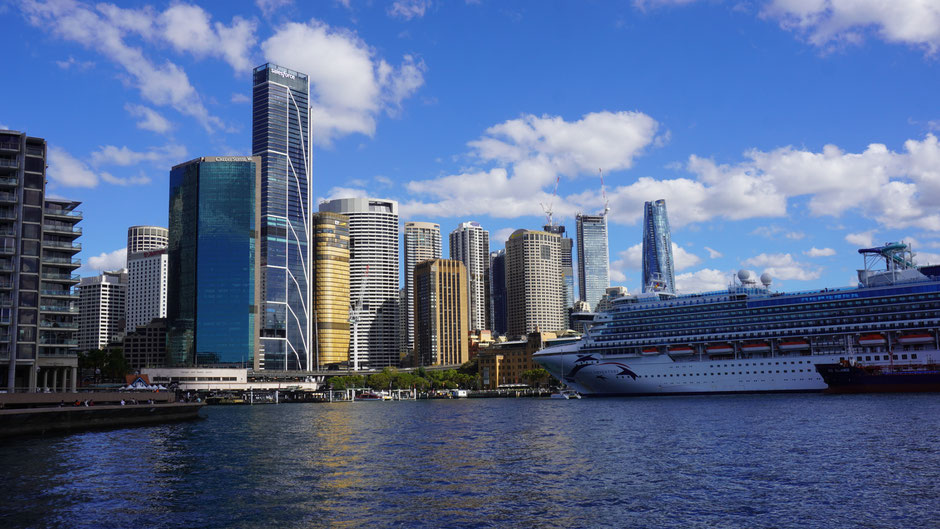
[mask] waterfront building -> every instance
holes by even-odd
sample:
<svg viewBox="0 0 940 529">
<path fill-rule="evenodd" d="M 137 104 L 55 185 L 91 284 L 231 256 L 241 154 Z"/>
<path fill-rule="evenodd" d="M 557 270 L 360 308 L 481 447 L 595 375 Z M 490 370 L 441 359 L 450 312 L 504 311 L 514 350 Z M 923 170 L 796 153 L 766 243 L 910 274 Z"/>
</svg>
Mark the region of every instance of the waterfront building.
<svg viewBox="0 0 940 529">
<path fill-rule="evenodd" d="M 506 244 L 506 274 L 508 317 L 508 336 L 519 336 L 538 331 L 556 331 L 565 329 L 565 310 L 563 297 L 560 235 L 541 231 L 519 229 L 512 234 Z"/>
<path fill-rule="evenodd" d="M 576 341 L 579 337 L 568 337 L 560 338 L 553 332 L 532 332 L 518 340 L 493 343 L 481 349 L 477 355 L 481 382 L 483 389 L 498 389 L 502 387 L 512 387 L 530 383 L 523 377 L 523 373 L 540 367 L 533 359 L 533 354 L 545 347 Z M 542 382 L 548 383 L 547 379 Z"/>
<path fill-rule="evenodd" d="M 142 226 L 132 226 L 128 228 L 127 239 L 127 256 L 137 253 L 163 249 L 167 248 L 168 238 L 168 229 L 164 227 L 140 225 Z"/>
<path fill-rule="evenodd" d="M 321 369 L 328 366 L 346 364 L 348 360 L 350 329 L 349 323 L 350 291 L 350 250 L 349 219 L 344 215 L 327 212 L 318 212 L 313 217 L 313 242 L 314 260 L 313 258 L 315 337 L 317 365 Z"/>
<path fill-rule="evenodd" d="M 573 246 L 573 241 L 565 235 L 565 226 L 550 224 L 543 227 L 546 232 L 558 234 L 559 236 L 561 263 L 563 297 L 565 312 L 565 328 L 571 327 L 567 316 L 568 310 L 574 305 L 575 299 L 575 293 L 572 252 Z"/>
<path fill-rule="evenodd" d="M 128 275 L 125 269 L 114 271 L 106 271 L 96 276 L 82 278 L 78 286 L 79 299 L 78 304 L 79 310 L 78 321 L 79 325 L 78 346 L 80 351 L 103 349 L 112 341 L 119 340 L 125 329 L 124 320 Z"/>
<path fill-rule="evenodd" d="M 349 219 L 350 255 L 350 302 L 355 305 L 361 298 L 362 304 L 357 328 L 351 329 L 350 364 L 360 367 L 379 368 L 399 365 L 399 342 L 401 326 L 399 311 L 399 228 L 398 205 L 397 201 L 372 198 L 341 198 L 321 203 L 318 210 L 346 215 Z"/>
<path fill-rule="evenodd" d="M 137 326 L 136 330 L 125 335 L 123 341 L 123 354 L 130 369 L 135 370 L 146 368 L 166 367 L 167 363 L 166 349 L 167 329 L 166 318 L 156 318 L 147 324 Z"/>
<path fill-rule="evenodd" d="M 415 295 L 415 364 L 424 366 L 441 365 L 459 365 L 469 360 L 469 295 L 467 271 L 463 263 L 455 260 L 435 259 L 419 262 L 414 271 Z"/>
<path fill-rule="evenodd" d="M 257 230 L 260 220 L 260 157 L 230 157 L 200 157 L 173 167 L 170 173 L 168 269 L 169 273 L 167 313 L 168 323 L 167 353 L 169 365 L 181 366 L 228 364 L 257 365 L 259 313 L 257 307 L 260 300 L 260 246 L 257 242 Z"/>
<path fill-rule="evenodd" d="M 490 329 L 489 314 L 489 233 L 477 222 L 461 222 L 457 228 L 450 233 L 449 240 L 449 247 L 450 259 L 462 261 L 466 267 L 469 280 L 470 304 L 470 328 L 474 331 Z"/>
<path fill-rule="evenodd" d="M 609 261 L 608 234 L 606 214 L 598 215 L 577 214 L 576 219 L 577 253 L 579 294 L 579 300 L 586 302 L 590 305 L 591 310 L 595 310 L 609 283 Z"/>
<path fill-rule="evenodd" d="M 127 289 L 125 318 L 125 332 L 131 333 L 139 326 L 148 324 L 153 318 L 166 318 L 167 288 L 167 262 L 166 243 L 169 232 L 166 228 L 151 226 L 135 226 L 128 229 L 127 279 Z"/>
<path fill-rule="evenodd" d="M 45 182 L 47 149 L 45 140 L 14 131 L 4 130 L 0 132 L 0 386 L 8 390 L 75 389 L 77 377 L 77 295 L 72 289 L 80 279 L 74 272 L 81 262 L 73 256 L 82 249 L 77 240 L 83 230 L 75 225 L 82 220 L 82 213 L 76 209 L 80 202 L 45 197 Z"/>
<path fill-rule="evenodd" d="M 491 294 L 490 298 L 491 302 L 490 312 L 491 316 L 491 325 L 493 334 L 503 336 L 506 334 L 508 326 L 507 316 L 508 317 L 506 286 L 505 251 L 506 250 L 502 249 L 495 252 L 490 252 L 490 264 L 489 281 Z"/>
<path fill-rule="evenodd" d="M 441 258 L 441 239 L 440 228 L 438 224 L 426 222 L 405 222 L 403 238 L 405 298 L 402 310 L 405 320 L 406 351 L 412 351 L 415 346 L 415 312 L 414 275 L 416 264 L 428 260 Z"/>
<path fill-rule="evenodd" d="M 665 200 L 662 199 L 645 203 L 644 210 L 644 229 L 642 245 L 642 292 L 654 291 L 658 292 L 675 293 L 675 280 L 671 236 L 667 213 Z"/>
<path fill-rule="evenodd" d="M 262 325 L 259 332 L 262 354 L 258 359 L 259 368 L 278 370 L 308 370 L 314 367 L 310 308 L 312 304 L 311 250 L 308 243 L 312 218 L 312 146 L 308 105 L 309 87 L 307 75 L 273 64 L 265 64 L 253 70 L 252 154 L 261 159 L 260 239 L 262 303 Z"/>
</svg>

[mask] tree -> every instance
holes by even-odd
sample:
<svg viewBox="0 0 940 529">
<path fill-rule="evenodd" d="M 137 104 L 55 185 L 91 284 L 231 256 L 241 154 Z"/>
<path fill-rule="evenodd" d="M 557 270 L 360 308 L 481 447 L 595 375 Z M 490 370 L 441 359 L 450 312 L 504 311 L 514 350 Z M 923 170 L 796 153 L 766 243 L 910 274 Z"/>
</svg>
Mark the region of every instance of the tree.
<svg viewBox="0 0 940 529">
<path fill-rule="evenodd" d="M 540 387 L 542 384 L 550 375 L 548 371 L 542 368 L 537 368 L 524 371 L 521 375 L 523 379 L 527 381 L 529 385 Z"/>
</svg>

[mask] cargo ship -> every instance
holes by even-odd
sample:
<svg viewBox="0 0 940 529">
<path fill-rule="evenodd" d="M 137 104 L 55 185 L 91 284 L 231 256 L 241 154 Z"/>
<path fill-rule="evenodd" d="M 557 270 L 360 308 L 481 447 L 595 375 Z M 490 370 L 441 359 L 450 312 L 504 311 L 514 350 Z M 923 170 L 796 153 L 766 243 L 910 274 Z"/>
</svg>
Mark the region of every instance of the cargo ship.
<svg viewBox="0 0 940 529">
<path fill-rule="evenodd" d="M 791 293 L 772 292 L 770 276 L 741 271 L 725 291 L 683 295 L 655 291 L 613 299 L 611 309 L 595 316 L 593 325 L 579 341 L 547 348 L 535 353 L 533 359 L 563 383 L 586 397 L 717 393 L 820 392 L 829 387 L 816 368 L 817 364 L 833 365 L 847 362 L 875 367 L 898 365 L 924 366 L 940 364 L 940 267 L 916 267 L 910 246 L 903 243 L 891 243 L 859 250 L 866 266 L 858 272 L 858 286 Z"/>
</svg>

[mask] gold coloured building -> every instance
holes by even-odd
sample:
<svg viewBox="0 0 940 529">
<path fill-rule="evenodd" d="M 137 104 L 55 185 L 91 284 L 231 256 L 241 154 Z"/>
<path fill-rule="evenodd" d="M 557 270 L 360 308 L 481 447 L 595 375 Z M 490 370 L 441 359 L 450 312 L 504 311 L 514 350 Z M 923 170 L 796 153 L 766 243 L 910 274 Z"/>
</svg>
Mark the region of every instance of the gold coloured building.
<svg viewBox="0 0 940 529">
<path fill-rule="evenodd" d="M 349 315 L 350 310 L 349 219 L 345 215 L 328 212 L 320 212 L 313 215 L 314 276 L 314 306 L 315 332 L 317 363 L 319 368 L 347 362 L 348 358 L 350 334 Z"/>
<path fill-rule="evenodd" d="M 448 259 L 433 259 L 416 264 L 414 275 L 415 293 L 415 334 L 416 348 L 414 357 L 417 365 L 459 365 L 469 360 L 469 291 L 467 270 L 462 262 Z"/>
</svg>

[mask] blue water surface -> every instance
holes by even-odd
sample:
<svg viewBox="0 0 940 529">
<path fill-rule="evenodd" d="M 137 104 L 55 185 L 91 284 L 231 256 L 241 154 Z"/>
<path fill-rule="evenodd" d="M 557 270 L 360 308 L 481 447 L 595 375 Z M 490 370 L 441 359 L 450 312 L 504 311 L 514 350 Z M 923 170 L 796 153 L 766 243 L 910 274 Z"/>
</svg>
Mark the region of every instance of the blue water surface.
<svg viewBox="0 0 940 529">
<path fill-rule="evenodd" d="M 209 527 L 557 527 L 938 528 L 940 522 L 940 394 L 835 396 L 811 394 L 560 400 L 522 398 L 211 407 L 203 410 L 204 421 L 0 441 L 0 527 Z"/>
</svg>

